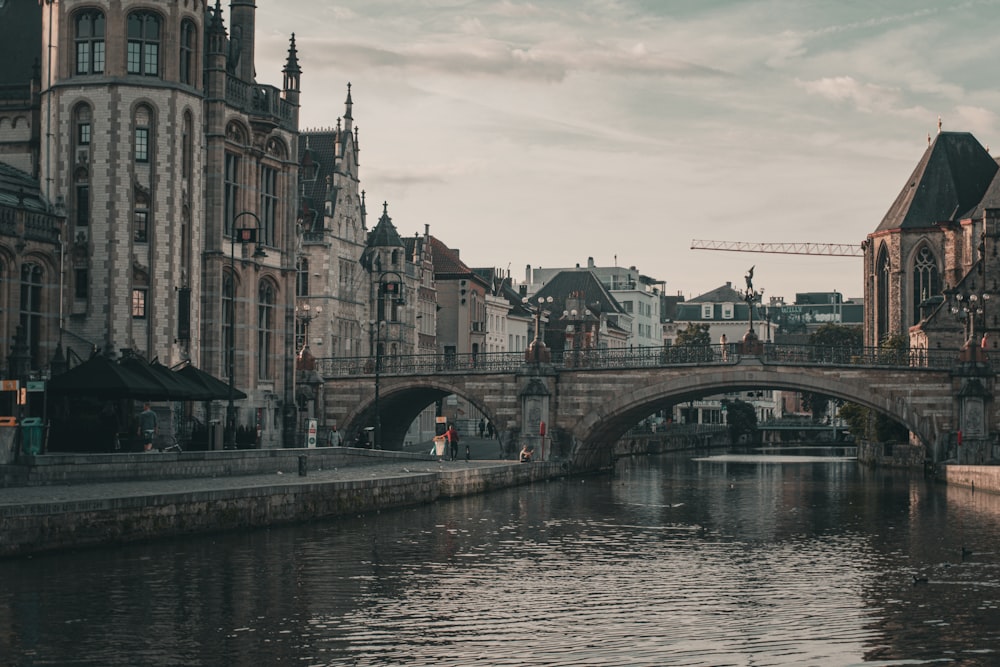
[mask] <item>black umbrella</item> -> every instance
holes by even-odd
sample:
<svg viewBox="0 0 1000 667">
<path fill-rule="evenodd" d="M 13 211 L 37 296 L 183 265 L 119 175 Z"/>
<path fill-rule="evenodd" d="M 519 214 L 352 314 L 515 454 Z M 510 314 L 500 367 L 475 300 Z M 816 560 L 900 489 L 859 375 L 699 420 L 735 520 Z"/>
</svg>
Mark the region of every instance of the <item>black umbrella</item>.
<svg viewBox="0 0 1000 667">
<path fill-rule="evenodd" d="M 103 356 L 98 355 L 51 379 L 48 384 L 49 392 L 70 396 L 91 396 L 104 399 L 144 399 L 157 400 L 165 394 L 164 387 L 121 365 Z"/>
</svg>

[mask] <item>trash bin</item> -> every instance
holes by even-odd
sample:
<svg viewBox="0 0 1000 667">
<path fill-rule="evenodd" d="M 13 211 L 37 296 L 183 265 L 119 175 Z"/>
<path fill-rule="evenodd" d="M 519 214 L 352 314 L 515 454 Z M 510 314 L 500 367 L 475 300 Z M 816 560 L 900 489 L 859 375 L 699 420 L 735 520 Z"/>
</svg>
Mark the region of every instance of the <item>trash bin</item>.
<svg viewBox="0 0 1000 667">
<path fill-rule="evenodd" d="M 27 455 L 37 455 L 41 453 L 42 445 L 43 427 L 41 418 L 24 418 L 21 422 L 22 448 L 23 453 Z"/>
</svg>

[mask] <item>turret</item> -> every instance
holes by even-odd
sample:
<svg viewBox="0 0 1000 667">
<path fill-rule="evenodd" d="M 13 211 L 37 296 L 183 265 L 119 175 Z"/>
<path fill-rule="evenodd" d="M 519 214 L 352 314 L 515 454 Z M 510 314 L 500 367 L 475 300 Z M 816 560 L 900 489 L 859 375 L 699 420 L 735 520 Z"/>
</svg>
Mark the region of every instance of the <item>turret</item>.
<svg viewBox="0 0 1000 667">
<path fill-rule="evenodd" d="M 255 52 L 254 44 L 255 34 L 255 8 L 254 0 L 231 0 L 230 11 L 231 32 L 229 47 L 229 70 L 244 82 L 255 82 L 254 60 Z"/>
<path fill-rule="evenodd" d="M 290 41 L 286 63 L 283 69 L 283 86 L 282 97 L 291 104 L 299 106 L 300 80 L 302 71 L 298 63 L 294 32 L 292 33 Z"/>
</svg>

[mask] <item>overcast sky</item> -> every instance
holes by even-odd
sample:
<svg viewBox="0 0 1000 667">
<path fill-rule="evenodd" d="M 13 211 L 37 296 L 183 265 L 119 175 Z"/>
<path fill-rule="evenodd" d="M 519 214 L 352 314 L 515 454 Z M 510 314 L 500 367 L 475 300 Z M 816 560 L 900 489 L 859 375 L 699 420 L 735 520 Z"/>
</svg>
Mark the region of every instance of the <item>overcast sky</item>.
<svg viewBox="0 0 1000 667">
<path fill-rule="evenodd" d="M 861 259 L 690 250 L 691 239 L 773 242 L 859 243 L 877 226 L 921 156 L 940 116 L 945 130 L 972 132 L 983 145 L 1000 147 L 999 0 L 530 0 L 258 0 L 257 80 L 279 86 L 290 33 L 295 32 L 302 72 L 302 128 L 334 127 L 351 81 L 355 123 L 360 132 L 361 185 L 367 192 L 370 227 L 377 221 L 384 200 L 401 235 L 422 234 L 425 224 L 471 266 L 508 267 L 522 281 L 526 265 L 551 267 L 587 264 L 633 266 L 689 297 L 731 281 L 739 287 L 747 269 L 755 264 L 755 286 L 791 301 L 795 292 L 839 290 L 849 297 L 862 295 Z"/>
</svg>

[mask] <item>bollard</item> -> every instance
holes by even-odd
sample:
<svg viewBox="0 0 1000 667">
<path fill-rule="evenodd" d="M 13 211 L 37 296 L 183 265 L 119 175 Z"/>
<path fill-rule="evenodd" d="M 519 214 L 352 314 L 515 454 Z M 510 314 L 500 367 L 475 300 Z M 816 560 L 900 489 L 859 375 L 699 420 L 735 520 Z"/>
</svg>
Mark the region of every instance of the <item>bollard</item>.
<svg viewBox="0 0 1000 667">
<path fill-rule="evenodd" d="M 307 476 L 307 456 L 301 454 L 298 458 L 298 472 L 299 476 Z"/>
</svg>

